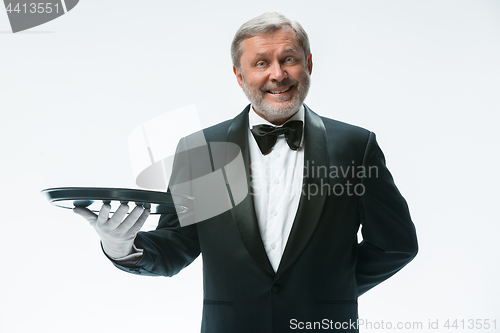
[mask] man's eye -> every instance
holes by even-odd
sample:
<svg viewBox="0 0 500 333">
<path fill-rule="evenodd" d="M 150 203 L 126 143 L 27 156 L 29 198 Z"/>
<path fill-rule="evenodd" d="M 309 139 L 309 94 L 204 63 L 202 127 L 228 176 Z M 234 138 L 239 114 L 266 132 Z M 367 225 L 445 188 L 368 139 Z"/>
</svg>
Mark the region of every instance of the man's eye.
<svg viewBox="0 0 500 333">
<path fill-rule="evenodd" d="M 295 61 L 295 59 L 291 57 L 287 58 L 286 57 L 285 62 L 287 62 L 289 63 Z"/>
<path fill-rule="evenodd" d="M 259 62 L 255 65 L 258 67 L 262 67 L 265 66 L 265 63 L 263 62 Z"/>
</svg>

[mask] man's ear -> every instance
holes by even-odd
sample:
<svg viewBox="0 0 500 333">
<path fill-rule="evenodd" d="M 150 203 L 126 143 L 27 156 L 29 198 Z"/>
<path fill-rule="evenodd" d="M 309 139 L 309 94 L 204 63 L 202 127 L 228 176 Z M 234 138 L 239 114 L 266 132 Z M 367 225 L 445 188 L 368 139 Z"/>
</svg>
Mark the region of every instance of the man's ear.
<svg viewBox="0 0 500 333">
<path fill-rule="evenodd" d="M 308 58 L 307 61 L 307 65 L 310 76 L 312 73 L 312 69 L 313 65 L 312 58 L 312 53 L 311 53 Z"/>
<path fill-rule="evenodd" d="M 240 87 L 242 87 L 243 78 L 241 73 L 234 65 L 233 67 L 233 71 L 237 79 L 237 81 Z"/>
</svg>

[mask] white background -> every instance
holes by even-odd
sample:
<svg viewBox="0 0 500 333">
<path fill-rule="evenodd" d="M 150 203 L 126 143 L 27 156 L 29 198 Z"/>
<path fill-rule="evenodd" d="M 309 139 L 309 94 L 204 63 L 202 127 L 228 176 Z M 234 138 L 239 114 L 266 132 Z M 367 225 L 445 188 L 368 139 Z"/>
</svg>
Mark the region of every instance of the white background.
<svg viewBox="0 0 500 333">
<path fill-rule="evenodd" d="M 138 277 L 118 270 L 102 255 L 98 237 L 88 223 L 70 211 L 53 207 L 39 194 L 43 188 L 63 186 L 135 187 L 126 142 L 131 131 L 147 120 L 180 107 L 196 103 L 203 127 L 234 117 L 247 103 L 232 73 L 229 50 L 233 34 L 243 22 L 266 11 L 278 11 L 300 22 L 310 35 L 314 63 L 311 90 L 306 103 L 319 114 L 374 130 L 397 184 L 409 204 L 419 237 L 420 251 L 416 259 L 403 270 L 359 299 L 359 317 L 374 322 L 423 322 L 424 332 L 429 320 L 439 320 L 440 332 L 446 319 L 494 319 L 500 332 L 500 264 L 496 234 L 500 232 L 498 208 L 499 169 L 500 53 L 500 1 L 271 1 L 178 1 L 82 0 L 73 10 L 58 19 L 22 33 L 12 34 L 6 13 L 0 10 L 0 120 L 1 191 L 0 230 L 1 239 L 0 332 L 198 332 L 201 323 L 202 283 L 200 258 L 174 278 Z"/>
</svg>

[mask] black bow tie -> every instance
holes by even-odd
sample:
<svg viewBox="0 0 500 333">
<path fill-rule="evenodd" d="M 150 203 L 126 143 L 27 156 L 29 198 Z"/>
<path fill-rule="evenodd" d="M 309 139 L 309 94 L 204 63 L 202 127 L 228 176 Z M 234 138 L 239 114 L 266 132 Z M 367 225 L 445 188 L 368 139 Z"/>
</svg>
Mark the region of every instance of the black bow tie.
<svg viewBox="0 0 500 333">
<path fill-rule="evenodd" d="M 266 155 L 271 152 L 272 149 L 276 142 L 279 135 L 284 134 L 287 141 L 287 143 L 292 150 L 297 150 L 300 146 L 300 142 L 302 137 L 303 123 L 302 121 L 291 121 L 286 123 L 280 127 L 276 127 L 268 125 L 257 125 L 252 127 L 251 131 L 263 155 Z"/>
</svg>

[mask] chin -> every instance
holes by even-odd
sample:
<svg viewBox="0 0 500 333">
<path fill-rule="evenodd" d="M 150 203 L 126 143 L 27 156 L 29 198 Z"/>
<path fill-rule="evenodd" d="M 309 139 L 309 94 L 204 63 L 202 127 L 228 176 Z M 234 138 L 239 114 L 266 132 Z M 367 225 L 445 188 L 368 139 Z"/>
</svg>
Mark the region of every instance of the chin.
<svg viewBox="0 0 500 333">
<path fill-rule="evenodd" d="M 264 95 L 257 96 L 244 89 L 245 92 L 254 109 L 265 119 L 272 123 L 276 121 L 280 121 L 285 120 L 293 116 L 299 109 L 302 104 L 303 100 L 296 95 L 295 95 L 290 99 L 286 101 L 280 102 L 272 102 L 268 101 Z"/>
<path fill-rule="evenodd" d="M 292 99 L 294 100 L 284 103 L 270 103 L 266 102 L 259 105 L 253 105 L 267 120 L 271 122 L 273 121 L 277 121 L 290 118 L 298 111 L 302 103 L 298 100 Z"/>
</svg>

